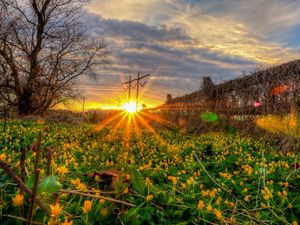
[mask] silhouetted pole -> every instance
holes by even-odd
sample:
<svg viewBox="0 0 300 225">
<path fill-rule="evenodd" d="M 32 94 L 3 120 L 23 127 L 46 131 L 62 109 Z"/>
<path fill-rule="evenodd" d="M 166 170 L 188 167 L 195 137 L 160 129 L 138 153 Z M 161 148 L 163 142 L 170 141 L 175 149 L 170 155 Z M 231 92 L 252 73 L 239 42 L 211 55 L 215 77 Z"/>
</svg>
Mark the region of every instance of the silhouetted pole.
<svg viewBox="0 0 300 225">
<path fill-rule="evenodd" d="M 149 74 L 145 75 L 141 77 L 140 76 L 141 72 L 138 73 L 138 78 L 134 80 L 137 80 L 136 99 L 136 110 L 138 109 L 139 97 L 139 86 L 141 86 L 139 85 L 144 86 L 140 84 L 140 82 L 141 80 L 151 75 Z"/>
<path fill-rule="evenodd" d="M 140 76 L 141 72 L 138 73 L 138 78 L 132 80 L 130 75 L 129 80 L 130 81 L 122 83 L 122 85 L 128 84 L 129 100 L 130 102 L 131 96 L 130 98 L 131 90 L 131 86 L 133 82 L 137 81 L 137 83 L 136 88 L 137 86 L 136 93 L 136 109 L 138 109 L 139 95 L 139 86 L 141 86 L 139 85 L 144 86 L 140 84 L 141 83 L 139 82 L 143 79 L 151 75 L 149 74 L 145 75 L 141 77 Z"/>
<path fill-rule="evenodd" d="M 84 121 L 84 117 L 85 103 L 86 97 L 83 97 L 83 101 L 82 110 L 82 123 Z"/>
<path fill-rule="evenodd" d="M 129 76 L 129 80 L 130 81 L 126 82 L 120 84 L 123 85 L 128 84 L 128 87 L 124 90 L 128 90 L 128 102 L 130 102 L 131 98 L 131 89 L 133 80 L 132 82 L 131 77 L 132 76 Z"/>
<path fill-rule="evenodd" d="M 129 80 L 128 91 L 128 102 L 130 102 L 131 98 L 131 76 L 129 76 Z"/>
<path fill-rule="evenodd" d="M 140 71 L 138 74 L 137 82 L 136 97 L 136 110 L 138 110 L 138 106 L 139 96 L 139 92 L 140 78 Z"/>
</svg>

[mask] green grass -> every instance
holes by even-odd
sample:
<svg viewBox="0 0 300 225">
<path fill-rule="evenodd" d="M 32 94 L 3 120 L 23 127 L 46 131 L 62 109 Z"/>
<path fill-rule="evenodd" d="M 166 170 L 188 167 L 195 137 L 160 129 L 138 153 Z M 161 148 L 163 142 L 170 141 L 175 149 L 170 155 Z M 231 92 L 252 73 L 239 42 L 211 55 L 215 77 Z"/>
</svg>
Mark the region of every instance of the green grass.
<svg viewBox="0 0 300 225">
<path fill-rule="evenodd" d="M 300 220 L 300 172 L 293 167 L 293 163 L 299 163 L 299 153 L 285 153 L 273 150 L 277 146 L 270 146 L 261 141 L 242 137 L 228 133 L 210 133 L 203 135 L 190 135 L 168 130 L 159 130 L 155 135 L 144 129 L 139 137 L 132 133 L 129 140 L 125 139 L 123 130 L 114 132 L 109 127 L 96 132 L 93 126 L 77 126 L 62 124 L 51 124 L 39 125 L 35 121 L 29 122 L 13 121 L 8 124 L 6 133 L 0 133 L 0 159 L 9 164 L 15 173 L 19 174 L 20 149 L 27 149 L 26 160 L 26 185 L 32 187 L 34 154 L 29 145 L 36 142 L 39 131 L 43 132 L 43 155 L 41 163 L 41 173 L 39 197 L 47 206 L 55 205 L 55 197 L 62 209 L 51 221 L 40 208 L 36 208 L 33 220 L 45 223 L 50 222 L 59 224 L 67 219 L 76 224 L 204 224 L 208 221 L 215 224 L 284 224 L 290 224 Z M 0 170 L 0 215 L 21 216 L 19 208 L 13 205 L 12 200 L 20 190 L 5 173 Z M 92 178 L 87 175 L 106 170 L 119 170 L 122 175 L 114 186 L 114 190 L 109 189 L 97 176 Z M 64 190 L 89 191 L 94 195 L 100 189 L 102 196 L 115 199 L 135 205 L 131 207 L 124 204 L 71 194 L 58 192 L 61 188 L 60 183 Z M 45 177 L 47 147 L 54 150 L 54 156 L 51 166 L 51 177 Z M 82 212 L 85 200 L 92 200 L 92 209 L 87 213 Z M 17 224 L 18 220 L 8 218 L 3 216 L 0 224 Z M 29 207 L 29 195 L 24 195 L 25 217 Z M 0 123 L 1 130 L 4 123 Z"/>
</svg>

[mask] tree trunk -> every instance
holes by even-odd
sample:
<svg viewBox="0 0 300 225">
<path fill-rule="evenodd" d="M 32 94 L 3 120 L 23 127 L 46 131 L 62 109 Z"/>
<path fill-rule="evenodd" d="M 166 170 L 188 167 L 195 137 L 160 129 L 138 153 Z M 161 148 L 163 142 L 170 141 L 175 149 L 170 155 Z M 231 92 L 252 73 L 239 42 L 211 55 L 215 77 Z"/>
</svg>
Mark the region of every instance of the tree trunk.
<svg viewBox="0 0 300 225">
<path fill-rule="evenodd" d="M 32 98 L 31 100 L 32 94 L 30 91 L 26 90 L 19 96 L 18 107 L 18 113 L 21 115 L 25 115 L 32 114 L 34 112 Z"/>
</svg>

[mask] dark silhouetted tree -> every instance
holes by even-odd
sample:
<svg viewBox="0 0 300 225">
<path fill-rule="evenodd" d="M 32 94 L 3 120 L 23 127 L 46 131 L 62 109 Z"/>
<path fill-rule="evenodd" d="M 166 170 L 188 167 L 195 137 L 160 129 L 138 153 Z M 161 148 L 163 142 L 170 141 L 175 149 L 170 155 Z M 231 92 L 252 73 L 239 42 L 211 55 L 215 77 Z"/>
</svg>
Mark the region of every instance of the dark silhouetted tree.
<svg viewBox="0 0 300 225">
<path fill-rule="evenodd" d="M 76 78 L 87 75 L 89 76 L 94 75 L 94 71 L 97 66 L 102 66 L 107 63 L 107 54 L 103 41 L 96 42 L 92 41 L 88 38 L 84 29 L 82 17 L 82 6 L 88 2 L 87 0 L 0 0 L 0 101 L 17 107 L 20 114 L 32 114 L 41 113 L 59 103 L 65 99 L 74 97 L 74 83 Z"/>
</svg>

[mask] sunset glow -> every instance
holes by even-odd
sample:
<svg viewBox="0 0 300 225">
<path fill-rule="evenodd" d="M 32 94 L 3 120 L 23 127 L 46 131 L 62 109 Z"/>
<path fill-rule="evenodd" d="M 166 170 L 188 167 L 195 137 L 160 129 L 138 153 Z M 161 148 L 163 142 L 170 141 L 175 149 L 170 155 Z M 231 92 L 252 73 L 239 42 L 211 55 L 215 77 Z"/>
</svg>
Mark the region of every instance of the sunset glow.
<svg viewBox="0 0 300 225">
<path fill-rule="evenodd" d="M 140 106 L 136 107 L 136 103 L 134 102 L 130 102 L 123 104 L 121 108 L 123 110 L 124 110 L 129 113 L 134 113 L 142 109 L 143 108 L 139 105 Z"/>
</svg>

